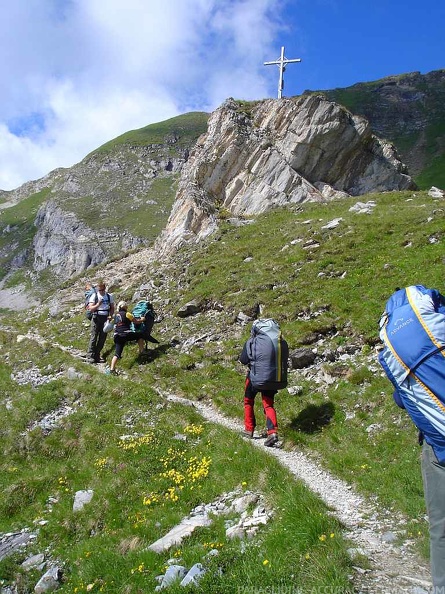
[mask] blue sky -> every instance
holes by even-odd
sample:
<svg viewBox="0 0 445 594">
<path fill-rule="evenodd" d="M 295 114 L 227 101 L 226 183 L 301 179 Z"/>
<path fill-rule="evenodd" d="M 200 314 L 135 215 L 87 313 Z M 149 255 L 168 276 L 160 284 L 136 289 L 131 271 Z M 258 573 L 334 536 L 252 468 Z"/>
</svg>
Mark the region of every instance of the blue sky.
<svg viewBox="0 0 445 594">
<path fill-rule="evenodd" d="M 264 66 L 264 62 L 278 59 L 283 45 L 287 59 L 301 58 L 301 63 L 287 65 L 283 96 L 297 95 L 305 90 L 329 89 L 413 71 L 425 73 L 445 67 L 445 44 L 443 32 L 445 5 L 444 0 L 372 0 L 124 0 L 3 0 L 0 33 L 2 91 L 0 95 L 0 189 L 13 189 L 32 179 L 38 179 L 57 167 L 68 167 L 81 160 L 87 153 L 122 133 L 193 110 L 212 111 L 228 97 L 251 100 L 277 96 L 278 66 Z"/>
</svg>

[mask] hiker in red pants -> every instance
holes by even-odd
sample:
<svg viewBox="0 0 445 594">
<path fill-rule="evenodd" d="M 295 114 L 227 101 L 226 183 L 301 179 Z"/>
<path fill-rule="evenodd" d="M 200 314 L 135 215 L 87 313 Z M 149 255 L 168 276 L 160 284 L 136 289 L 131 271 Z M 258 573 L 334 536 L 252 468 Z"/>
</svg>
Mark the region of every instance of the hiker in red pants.
<svg viewBox="0 0 445 594">
<path fill-rule="evenodd" d="M 261 393 L 263 407 L 266 418 L 267 437 L 263 445 L 273 447 L 278 441 L 278 427 L 276 414 L 274 406 L 274 398 L 278 390 L 285 388 L 287 384 L 288 345 L 281 335 L 279 325 L 273 319 L 259 319 L 253 323 L 250 337 L 244 345 L 239 361 L 243 364 L 248 366 L 248 370 L 245 384 L 244 403 L 244 413 L 245 433 L 246 437 L 253 437 L 256 421 L 254 411 L 254 402 L 256 394 Z"/>
<path fill-rule="evenodd" d="M 277 392 L 272 390 L 262 390 L 261 393 L 263 407 L 266 418 L 267 437 L 264 443 L 265 446 L 270 447 L 274 445 L 278 440 L 278 426 L 275 408 L 274 407 L 274 398 Z M 249 375 L 248 375 L 245 382 L 244 403 L 244 414 L 245 434 L 249 437 L 253 437 L 254 432 L 256 425 L 256 421 L 254 409 L 254 405 L 255 397 L 259 392 L 253 388 Z"/>
</svg>

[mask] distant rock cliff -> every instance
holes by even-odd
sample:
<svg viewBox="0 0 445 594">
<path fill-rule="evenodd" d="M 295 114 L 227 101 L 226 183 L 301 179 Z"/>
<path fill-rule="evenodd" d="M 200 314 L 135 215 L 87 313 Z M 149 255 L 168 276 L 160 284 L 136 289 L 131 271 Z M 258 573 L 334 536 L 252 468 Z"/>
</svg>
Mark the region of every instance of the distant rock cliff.
<svg viewBox="0 0 445 594">
<path fill-rule="evenodd" d="M 445 176 L 437 177 L 437 170 L 445 164 L 445 134 L 444 130 L 445 114 L 445 70 L 438 70 L 425 74 L 415 72 L 391 76 L 375 81 L 358 83 L 346 88 L 322 91 L 328 98 L 344 105 L 350 110 L 367 118 L 376 134 L 393 142 L 397 147 L 402 159 L 407 165 L 411 174 L 416 176 L 432 167 L 433 158 L 440 160 L 435 169 L 435 177 L 427 181 L 437 185 L 443 184 Z"/>
<path fill-rule="evenodd" d="M 91 266 L 95 266 L 106 260 L 109 254 L 121 247 L 121 236 L 105 229 L 99 234 L 95 233 L 72 213 L 62 210 L 55 202 L 50 200 L 39 209 L 35 223 L 37 231 L 33 239 L 34 262 L 33 267 L 35 271 L 41 271 L 50 267 L 57 276 L 67 278 L 79 273 Z M 127 249 L 137 245 L 137 241 L 130 236 Z"/>
<path fill-rule="evenodd" d="M 236 216 L 252 215 L 264 212 L 274 207 L 314 200 L 323 200 L 344 195 L 360 195 L 365 193 L 416 188 L 405 166 L 399 159 L 393 145 L 374 136 L 366 119 L 352 114 L 344 108 L 320 95 L 308 95 L 292 99 L 270 100 L 249 104 L 228 100 L 210 116 L 207 133 L 200 138 L 183 169 L 176 199 L 166 228 L 156 244 L 162 250 L 171 250 L 184 239 L 204 237 L 216 228 L 218 211 L 222 208 Z"/>
<path fill-rule="evenodd" d="M 191 149 L 202 132 L 206 130 L 208 114 L 194 112 L 124 134 L 101 147 L 70 168 L 54 170 L 39 180 L 27 182 L 15 190 L 0 194 L 0 266 L 4 278 L 22 268 L 32 273 L 32 283 L 44 271 L 47 278 L 63 280 L 137 247 L 151 245 L 165 226 L 175 197 L 177 180 Z"/>
</svg>

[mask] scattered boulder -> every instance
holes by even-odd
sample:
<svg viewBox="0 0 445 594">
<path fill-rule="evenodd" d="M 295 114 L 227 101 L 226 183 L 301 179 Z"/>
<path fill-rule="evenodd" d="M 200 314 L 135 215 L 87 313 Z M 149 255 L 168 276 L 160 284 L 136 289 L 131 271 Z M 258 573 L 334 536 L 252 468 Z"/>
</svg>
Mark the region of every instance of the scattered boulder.
<svg viewBox="0 0 445 594">
<path fill-rule="evenodd" d="M 61 584 L 62 573 L 60 568 L 56 566 L 52 566 L 41 578 L 36 585 L 34 589 L 35 594 L 42 594 L 56 590 Z"/>
<path fill-rule="evenodd" d="M 27 530 L 23 530 L 20 532 L 12 533 L 8 533 L 0 536 L 0 561 L 9 555 L 22 548 L 26 546 L 29 542 L 31 540 L 36 538 L 36 535 L 31 533 Z"/>
<path fill-rule="evenodd" d="M 307 367 L 313 364 L 316 358 L 316 353 L 309 349 L 305 348 L 297 348 L 289 353 L 289 359 L 291 363 L 291 369 L 301 369 Z"/>
<path fill-rule="evenodd" d="M 185 567 L 180 565 L 170 565 L 161 580 L 159 585 L 155 587 L 155 591 L 159 591 L 172 585 L 176 582 L 183 579 L 186 575 L 187 571 Z"/>
<path fill-rule="evenodd" d="M 206 570 L 201 563 L 197 563 L 193 565 L 181 582 L 180 584 L 181 586 L 194 585 L 198 585 L 199 580 L 204 574 Z"/>
<path fill-rule="evenodd" d="M 297 396 L 302 394 L 303 392 L 303 387 L 299 385 L 295 386 L 289 386 L 287 389 L 288 393 L 292 396 Z"/>
<path fill-rule="evenodd" d="M 236 321 L 244 325 L 245 325 L 251 321 L 253 320 L 253 318 L 242 312 L 239 312 L 236 318 Z"/>
<path fill-rule="evenodd" d="M 86 504 L 90 503 L 94 494 L 94 490 L 81 490 L 76 492 L 73 505 L 73 510 L 74 512 L 82 510 Z"/>
<path fill-rule="evenodd" d="M 436 187 L 432 186 L 428 192 L 428 194 L 430 197 L 437 198 L 442 198 L 445 196 L 445 192 L 442 190 Z"/>
<path fill-rule="evenodd" d="M 248 507 L 256 503 L 259 499 L 259 494 L 255 493 L 247 493 L 239 497 L 234 500 L 231 505 L 230 509 L 240 514 L 246 511 Z"/>
<path fill-rule="evenodd" d="M 365 203 L 361 202 L 357 202 L 356 204 L 349 208 L 349 212 L 353 212 L 361 214 L 371 214 L 376 205 L 376 201 L 369 201 Z"/>
<path fill-rule="evenodd" d="M 184 318 L 195 315 L 201 311 L 201 309 L 199 305 L 196 301 L 191 301 L 180 308 L 177 313 L 177 317 Z"/>
<path fill-rule="evenodd" d="M 260 524 L 265 524 L 271 513 L 266 511 L 260 495 L 249 491 L 243 492 L 239 489 L 232 492 L 223 494 L 219 499 L 213 502 L 196 506 L 187 517 L 165 535 L 150 545 L 147 549 L 160 554 L 175 545 L 179 545 L 185 537 L 190 536 L 197 526 L 209 526 L 212 522 L 212 516 L 225 515 L 232 513 L 241 514 L 241 519 L 236 523 L 237 529 L 234 525 L 231 531 L 229 527 L 228 537 L 232 533 L 240 538 L 253 535 Z M 252 515 L 248 515 L 248 508 L 256 503 L 257 506 Z"/>
<path fill-rule="evenodd" d="M 21 564 L 22 568 L 26 571 L 29 571 L 34 568 L 37 567 L 43 568 L 44 562 L 44 555 L 42 554 L 37 554 L 30 557 L 29 557 Z"/>
<path fill-rule="evenodd" d="M 185 537 L 190 536 L 197 527 L 208 526 L 211 524 L 211 520 L 206 513 L 202 514 L 202 515 L 191 517 L 190 516 L 182 520 L 180 524 L 171 529 L 167 534 L 156 541 L 149 546 L 148 549 L 154 552 L 161 553 L 175 545 L 179 545 Z"/>
<path fill-rule="evenodd" d="M 342 217 L 338 217 L 340 218 L 336 218 L 330 221 L 326 224 L 321 227 L 322 229 L 326 229 L 327 230 L 335 228 L 340 224 L 343 219 Z"/>
</svg>

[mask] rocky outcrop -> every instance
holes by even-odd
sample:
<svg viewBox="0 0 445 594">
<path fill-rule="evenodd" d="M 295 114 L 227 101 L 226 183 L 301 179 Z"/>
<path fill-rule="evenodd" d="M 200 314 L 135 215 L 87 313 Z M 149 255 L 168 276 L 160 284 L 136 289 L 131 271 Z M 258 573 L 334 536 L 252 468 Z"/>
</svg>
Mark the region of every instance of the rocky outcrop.
<svg viewBox="0 0 445 594">
<path fill-rule="evenodd" d="M 40 271 L 51 266 L 55 273 L 67 278 L 81 272 L 90 266 L 94 266 L 104 261 L 112 252 L 118 238 L 102 238 L 85 225 L 80 222 L 74 214 L 65 212 L 53 201 L 49 201 L 40 208 L 35 223 L 37 230 L 33 240 L 34 258 L 34 270 Z M 102 247 L 105 243 L 107 248 Z"/>
<path fill-rule="evenodd" d="M 437 70 L 424 74 L 416 72 L 390 76 L 371 82 L 358 83 L 346 88 L 321 91 L 331 100 L 340 102 L 348 108 L 368 119 L 375 133 L 395 143 L 403 160 L 407 164 L 412 175 L 417 175 L 427 168 L 431 166 L 433 158 L 443 159 L 445 148 L 445 136 L 443 132 L 443 123 L 445 115 L 445 70 Z M 434 177 L 428 176 L 429 183 L 437 177 L 436 170 Z M 443 182 L 443 178 L 437 178 L 436 184 Z"/>
<path fill-rule="evenodd" d="M 157 245 L 162 250 L 169 250 L 188 238 L 201 239 L 216 229 L 218 212 L 221 208 L 237 216 L 260 214 L 274 207 L 302 202 L 391 190 L 416 188 L 393 145 L 376 137 L 364 117 L 353 115 L 344 108 L 320 95 L 312 95 L 291 99 L 262 101 L 248 107 L 230 99 L 210 116 L 207 132 L 198 142 L 182 172 L 176 200 L 166 228 Z"/>
</svg>

